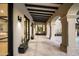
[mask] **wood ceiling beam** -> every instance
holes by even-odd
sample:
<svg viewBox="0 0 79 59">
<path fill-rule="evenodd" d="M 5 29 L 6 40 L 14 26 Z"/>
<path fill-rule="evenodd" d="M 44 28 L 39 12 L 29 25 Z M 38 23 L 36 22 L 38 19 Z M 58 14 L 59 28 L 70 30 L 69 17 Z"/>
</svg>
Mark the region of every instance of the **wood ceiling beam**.
<svg viewBox="0 0 79 59">
<path fill-rule="evenodd" d="M 46 14 L 55 14 L 50 12 L 45 12 L 35 11 L 28 11 L 31 13 L 35 13 Z"/>
<path fill-rule="evenodd" d="M 54 13 L 50 14 L 43 13 L 35 12 L 30 12 L 31 14 L 35 14 L 46 15 L 52 15 Z"/>
<path fill-rule="evenodd" d="M 44 8 L 53 9 L 57 9 L 59 8 L 54 6 L 56 5 L 52 6 L 54 5 L 50 6 L 45 5 L 47 6 L 43 5 L 39 4 L 41 5 L 30 4 L 25 4 L 26 7 L 29 7 L 27 6 L 32 7 L 37 7 Z"/>
<path fill-rule="evenodd" d="M 44 10 L 40 10 L 34 9 L 27 9 L 30 11 L 34 11 L 45 12 L 55 13 L 55 11 L 51 11 L 47 10 L 49 11 Z"/>
<path fill-rule="evenodd" d="M 30 15 L 39 16 L 43 16 L 48 17 L 52 15 L 48 15 L 38 14 L 32 14 Z"/>
<path fill-rule="evenodd" d="M 8 17 L 6 16 L 0 16 L 0 19 L 4 20 L 8 20 Z"/>
<path fill-rule="evenodd" d="M 44 8 L 39 7 L 41 8 L 37 7 L 27 7 L 27 9 L 32 9 L 41 10 L 52 11 L 56 11 L 56 9 L 52 9 Z"/>
<path fill-rule="evenodd" d="M 2 18 L 8 18 L 8 16 L 0 16 Z"/>
</svg>

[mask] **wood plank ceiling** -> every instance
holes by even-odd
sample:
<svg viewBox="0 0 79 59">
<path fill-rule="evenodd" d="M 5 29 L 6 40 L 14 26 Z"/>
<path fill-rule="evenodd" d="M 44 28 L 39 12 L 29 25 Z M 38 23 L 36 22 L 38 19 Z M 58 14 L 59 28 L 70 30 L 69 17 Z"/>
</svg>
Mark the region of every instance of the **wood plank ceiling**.
<svg viewBox="0 0 79 59">
<path fill-rule="evenodd" d="M 26 3 L 25 5 L 29 12 L 33 18 L 34 21 L 39 22 L 46 22 L 49 18 L 50 17 L 57 11 L 55 10 L 59 10 L 57 9 L 61 6 L 59 5 L 63 5 L 60 3 L 37 3 L 39 4 L 35 3 Z"/>
</svg>

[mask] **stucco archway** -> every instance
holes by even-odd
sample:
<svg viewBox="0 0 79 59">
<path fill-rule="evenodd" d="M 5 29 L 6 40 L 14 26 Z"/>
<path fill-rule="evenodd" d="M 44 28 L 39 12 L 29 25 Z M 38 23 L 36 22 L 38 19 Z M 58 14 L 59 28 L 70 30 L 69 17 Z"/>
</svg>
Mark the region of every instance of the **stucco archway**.
<svg viewBox="0 0 79 59">
<path fill-rule="evenodd" d="M 76 27 L 75 25 L 76 21 L 76 18 L 79 17 L 77 14 L 77 13 L 79 10 L 79 4 L 73 4 L 69 10 L 67 14 L 68 27 L 68 45 L 67 50 L 69 55 L 76 55 L 78 51 L 77 50 L 76 39 L 76 34 L 77 36 L 76 32 L 76 28 L 75 30 Z"/>
<path fill-rule="evenodd" d="M 60 45 L 62 41 L 62 35 L 61 37 L 62 28 L 61 19 L 60 21 L 61 17 L 59 16 L 57 16 L 54 18 L 53 19 L 51 22 L 51 40 L 53 40 L 54 45 L 58 47 L 60 47 Z M 54 20 L 55 18 L 55 22 Z"/>
<path fill-rule="evenodd" d="M 60 50 L 64 52 L 67 52 L 68 42 L 68 23 L 67 18 L 68 20 L 67 15 L 67 14 L 72 5 L 73 4 L 63 4 L 55 14 L 49 19 L 50 21 L 51 23 L 52 21 L 51 25 L 53 29 L 53 26 L 55 22 L 56 21 L 58 16 L 62 17 L 61 18 L 60 21 L 61 19 L 62 29 L 62 42 L 60 46 Z M 52 34 L 52 36 L 53 37 L 55 35 Z M 54 33 L 53 30 L 52 31 L 52 32 L 53 34 Z M 61 11 L 63 12 L 60 12 Z"/>
</svg>

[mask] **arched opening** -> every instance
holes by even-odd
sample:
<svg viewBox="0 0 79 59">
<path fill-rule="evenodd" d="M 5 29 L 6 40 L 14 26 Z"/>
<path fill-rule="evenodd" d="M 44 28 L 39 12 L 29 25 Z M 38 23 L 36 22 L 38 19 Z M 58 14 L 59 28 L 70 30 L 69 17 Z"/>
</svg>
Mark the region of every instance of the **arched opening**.
<svg viewBox="0 0 79 59">
<path fill-rule="evenodd" d="M 54 31 L 55 29 L 54 36 L 54 41 L 56 45 L 56 46 L 60 47 L 60 45 L 62 42 L 62 28 L 61 19 L 60 21 L 61 17 L 58 17 L 55 22 Z"/>
<path fill-rule="evenodd" d="M 66 52 L 70 55 L 78 55 L 79 52 L 77 51 L 79 51 L 78 44 L 79 41 L 77 40 L 79 40 L 77 35 L 78 33 L 78 24 L 77 19 L 78 21 L 79 8 L 79 4 L 73 4 L 69 10 L 67 14 L 68 28 L 68 44 L 67 51 L 69 52 Z"/>
<path fill-rule="evenodd" d="M 77 17 L 76 20 L 76 42 L 78 49 L 79 47 L 79 17 Z M 79 15 L 79 11 L 78 10 L 77 15 Z"/>
<path fill-rule="evenodd" d="M 47 31 L 46 36 L 49 40 L 50 38 L 50 23 L 48 21 L 47 26 Z"/>
</svg>

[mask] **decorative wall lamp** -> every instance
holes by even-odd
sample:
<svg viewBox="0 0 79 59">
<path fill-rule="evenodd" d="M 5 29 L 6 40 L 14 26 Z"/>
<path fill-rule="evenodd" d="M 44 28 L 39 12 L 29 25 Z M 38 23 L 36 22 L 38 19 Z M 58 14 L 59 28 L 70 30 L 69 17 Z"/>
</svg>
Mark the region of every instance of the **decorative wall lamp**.
<svg viewBox="0 0 79 59">
<path fill-rule="evenodd" d="M 22 17 L 18 16 L 18 21 L 21 22 L 22 21 Z"/>
</svg>

